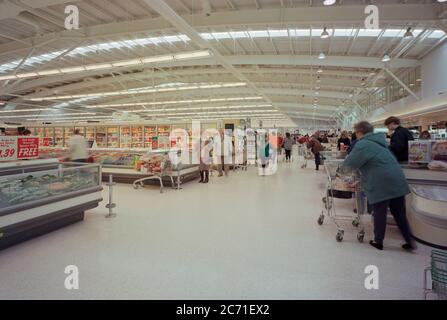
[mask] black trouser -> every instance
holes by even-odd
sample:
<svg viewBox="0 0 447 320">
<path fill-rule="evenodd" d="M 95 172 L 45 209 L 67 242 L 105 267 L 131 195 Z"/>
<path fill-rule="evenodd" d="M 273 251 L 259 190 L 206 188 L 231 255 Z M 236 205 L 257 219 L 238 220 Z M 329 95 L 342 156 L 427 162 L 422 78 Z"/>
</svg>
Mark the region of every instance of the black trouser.
<svg viewBox="0 0 447 320">
<path fill-rule="evenodd" d="M 86 163 L 86 159 L 74 159 L 76 160 L 72 160 L 72 162 L 81 163 Z"/>
<path fill-rule="evenodd" d="M 379 244 L 383 244 L 383 241 L 385 236 L 387 217 L 387 209 L 389 208 L 399 228 L 402 235 L 407 243 L 412 243 L 410 228 L 406 216 L 405 196 L 400 197 L 392 199 L 373 204 L 374 230 L 374 241 Z"/>
<path fill-rule="evenodd" d="M 321 156 L 319 152 L 318 152 L 314 154 L 315 158 L 315 161 L 316 169 L 319 169 L 319 165 L 321 164 Z"/>
<path fill-rule="evenodd" d="M 286 160 L 290 160 L 291 156 L 291 150 L 289 150 L 285 149 L 285 158 Z"/>
</svg>

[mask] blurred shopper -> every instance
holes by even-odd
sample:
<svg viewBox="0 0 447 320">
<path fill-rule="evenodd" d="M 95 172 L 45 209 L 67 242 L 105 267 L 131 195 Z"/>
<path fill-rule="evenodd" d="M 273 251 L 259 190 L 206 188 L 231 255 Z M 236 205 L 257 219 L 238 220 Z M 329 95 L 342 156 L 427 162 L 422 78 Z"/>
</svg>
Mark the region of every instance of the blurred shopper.
<svg viewBox="0 0 447 320">
<path fill-rule="evenodd" d="M 347 131 L 343 131 L 341 134 L 341 135 L 337 142 L 337 148 L 339 151 L 343 151 L 350 147 L 351 143 L 351 140 L 349 139 Z"/>
<path fill-rule="evenodd" d="M 219 171 L 218 177 L 222 177 L 225 171 L 225 176 L 228 176 L 229 166 L 232 155 L 232 144 L 231 137 L 225 135 L 223 130 L 220 131 L 220 139 L 214 139 L 214 151 L 216 152 L 218 164 L 218 173 Z"/>
<path fill-rule="evenodd" d="M 200 156 L 200 163 L 199 167 L 200 175 L 200 179 L 199 183 L 208 183 L 209 181 L 209 175 L 210 165 L 212 161 L 211 155 L 212 143 L 208 138 L 207 140 L 205 140 L 201 147 Z"/>
<path fill-rule="evenodd" d="M 419 138 L 419 139 L 424 140 L 431 140 L 431 135 L 429 131 L 426 130 L 422 132 Z"/>
<path fill-rule="evenodd" d="M 265 170 L 269 163 L 269 161 L 272 155 L 273 149 L 272 151 L 273 146 L 271 144 L 269 140 L 268 134 L 260 134 L 260 135 L 257 140 L 257 145 L 258 161 L 260 162 L 262 170 L 258 171 L 260 175 L 264 176 L 266 175 L 266 171 Z"/>
<path fill-rule="evenodd" d="M 291 154 L 292 152 L 293 146 L 295 143 L 295 142 L 291 137 L 290 133 L 288 131 L 287 133 L 282 146 L 284 147 L 285 151 L 285 158 L 286 162 L 290 162 L 291 158 Z"/>
<path fill-rule="evenodd" d="M 319 134 L 318 130 L 315 134 L 310 137 L 308 142 L 307 144 L 307 148 L 310 149 L 313 154 L 315 158 L 316 171 L 317 170 L 318 172 L 321 162 L 321 156 L 320 152 L 324 149 L 322 145 L 318 139 L 319 139 Z"/>
<path fill-rule="evenodd" d="M 282 154 L 282 150 L 284 143 L 285 137 L 284 139 L 282 135 L 278 134 L 277 141 L 278 151 L 278 155 L 281 155 Z M 286 134 L 287 136 L 287 133 Z"/>
<path fill-rule="evenodd" d="M 387 143 L 382 133 L 374 133 L 374 129 L 373 125 L 365 121 L 355 124 L 355 131 L 359 141 L 355 147 L 343 163 L 342 168 L 358 169 L 361 174 L 361 184 L 370 204 L 372 205 L 374 221 L 374 241 L 370 241 L 371 246 L 383 251 L 383 243 L 385 235 L 388 208 L 389 208 L 395 220 L 406 243 L 402 245 L 402 249 L 411 250 L 415 248 L 411 237 L 410 228 L 406 216 L 405 197 L 410 191 L 403 171 L 396 159 L 387 147 Z"/>
<path fill-rule="evenodd" d="M 386 119 L 384 123 L 389 130 L 393 132 L 390 139 L 390 144 L 389 148 L 397 158 L 398 162 L 404 162 L 408 161 L 408 141 L 414 140 L 412 135 L 410 131 L 406 128 L 402 127 L 400 124 L 400 119 L 393 116 Z"/>
<path fill-rule="evenodd" d="M 88 157 L 88 144 L 86 139 L 80 134 L 80 130 L 79 129 L 75 129 L 74 134 L 70 139 L 68 143 L 70 154 L 70 158 L 72 162 L 80 162 L 85 163 Z"/>
</svg>

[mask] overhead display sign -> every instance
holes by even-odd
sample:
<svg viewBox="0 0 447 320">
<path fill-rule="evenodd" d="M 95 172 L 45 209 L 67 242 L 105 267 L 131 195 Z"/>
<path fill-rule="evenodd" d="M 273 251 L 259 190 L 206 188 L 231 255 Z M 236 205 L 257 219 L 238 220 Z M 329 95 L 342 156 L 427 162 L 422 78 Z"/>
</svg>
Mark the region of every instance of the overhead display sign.
<svg viewBox="0 0 447 320">
<path fill-rule="evenodd" d="M 39 137 L 28 137 L 6 136 L 0 136 L 0 161 L 4 162 L 7 161 L 11 161 L 29 159 L 33 159 L 38 158 L 39 152 Z"/>
</svg>

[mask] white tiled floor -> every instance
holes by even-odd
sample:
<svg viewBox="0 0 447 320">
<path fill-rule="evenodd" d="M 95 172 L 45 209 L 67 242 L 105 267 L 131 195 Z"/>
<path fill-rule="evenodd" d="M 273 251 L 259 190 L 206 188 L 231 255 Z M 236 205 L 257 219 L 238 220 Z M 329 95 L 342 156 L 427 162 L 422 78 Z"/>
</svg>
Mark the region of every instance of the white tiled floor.
<svg viewBox="0 0 447 320">
<path fill-rule="evenodd" d="M 312 168 L 301 169 L 297 163 L 281 165 L 277 175 L 266 177 L 257 176 L 254 167 L 245 172 L 231 172 L 229 177 L 212 177 L 208 186 L 189 181 L 181 191 L 168 189 L 161 195 L 156 187 L 135 190 L 129 185 L 117 185 L 115 192 L 118 217 L 106 220 L 104 205 L 88 213 L 85 221 L 26 242 L 0 252 L 0 298 L 15 299 L 25 298 L 36 299 L 248 299 L 421 299 L 423 292 L 423 270 L 429 262 L 429 248 L 420 245 L 417 253 L 409 254 L 400 249 L 401 238 L 393 227 L 387 230 L 386 251 L 380 252 L 370 247 L 367 243 L 371 235 L 369 227 L 364 244 L 357 243 L 354 227 L 348 227 L 342 244 L 335 241 L 336 228 L 329 223 L 318 227 L 316 220 L 322 209 L 321 201 L 326 180 L 323 171 L 317 172 Z M 365 290 L 364 285 L 364 267 L 371 264 L 379 266 L 380 290 Z M 80 289 L 68 291 L 64 287 L 64 268 L 68 265 L 77 265 L 80 273 Z"/>
</svg>

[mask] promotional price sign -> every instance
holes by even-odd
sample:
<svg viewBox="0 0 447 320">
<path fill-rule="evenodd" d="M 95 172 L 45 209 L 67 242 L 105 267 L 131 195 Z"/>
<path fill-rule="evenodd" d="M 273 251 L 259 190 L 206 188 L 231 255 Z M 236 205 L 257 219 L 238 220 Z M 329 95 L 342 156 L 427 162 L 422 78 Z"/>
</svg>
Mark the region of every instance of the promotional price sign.
<svg viewBox="0 0 447 320">
<path fill-rule="evenodd" d="M 153 149 L 158 149 L 158 138 L 159 137 L 156 136 L 152 137 L 152 149 L 155 150 Z"/>
<path fill-rule="evenodd" d="M 38 157 L 39 143 L 39 138 L 35 137 L 20 137 L 18 138 L 17 139 L 17 159 L 27 159 L 36 158 Z"/>
<path fill-rule="evenodd" d="M 7 136 L 0 136 L 0 161 L 12 161 L 17 160 L 17 137 Z"/>
</svg>

